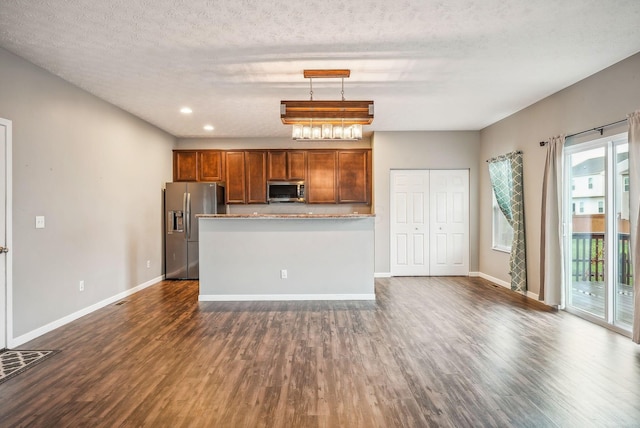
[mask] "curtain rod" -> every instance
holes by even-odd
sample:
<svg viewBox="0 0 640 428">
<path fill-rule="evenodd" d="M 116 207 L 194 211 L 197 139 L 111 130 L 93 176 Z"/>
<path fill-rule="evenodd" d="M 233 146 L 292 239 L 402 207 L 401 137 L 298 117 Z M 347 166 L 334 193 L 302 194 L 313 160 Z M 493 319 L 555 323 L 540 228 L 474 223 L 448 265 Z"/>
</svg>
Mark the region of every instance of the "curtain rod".
<svg viewBox="0 0 640 428">
<path fill-rule="evenodd" d="M 506 156 L 505 155 L 501 155 L 501 156 L 494 157 L 485 161 L 488 163 L 502 156 Z M 520 150 L 519 150 L 512 152 L 506 154 L 514 153 L 516 154 L 520 154 L 524 153 Z"/>
<path fill-rule="evenodd" d="M 627 119 L 624 119 L 604 125 L 593 128 L 583 131 L 568 135 L 564 138 L 568 138 L 580 135 L 591 132 L 596 131 L 600 132 L 600 135 L 603 135 L 603 130 L 608 127 L 616 125 L 627 121 Z M 542 141 L 539 143 L 541 147 L 546 145 L 548 141 Z"/>
</svg>

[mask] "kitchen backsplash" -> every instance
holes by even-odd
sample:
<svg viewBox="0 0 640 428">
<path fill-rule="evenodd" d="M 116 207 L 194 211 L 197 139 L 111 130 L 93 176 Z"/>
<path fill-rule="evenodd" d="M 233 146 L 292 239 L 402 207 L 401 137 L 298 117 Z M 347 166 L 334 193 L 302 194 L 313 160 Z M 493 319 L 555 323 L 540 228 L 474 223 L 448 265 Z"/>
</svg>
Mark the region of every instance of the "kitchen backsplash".
<svg viewBox="0 0 640 428">
<path fill-rule="evenodd" d="M 351 214 L 355 213 L 362 214 L 371 214 L 371 206 L 361 205 L 337 204 L 310 204 L 288 203 L 280 203 L 278 204 L 269 204 L 227 205 L 227 213 L 230 214 L 300 214 L 304 213 L 323 214 Z"/>
</svg>

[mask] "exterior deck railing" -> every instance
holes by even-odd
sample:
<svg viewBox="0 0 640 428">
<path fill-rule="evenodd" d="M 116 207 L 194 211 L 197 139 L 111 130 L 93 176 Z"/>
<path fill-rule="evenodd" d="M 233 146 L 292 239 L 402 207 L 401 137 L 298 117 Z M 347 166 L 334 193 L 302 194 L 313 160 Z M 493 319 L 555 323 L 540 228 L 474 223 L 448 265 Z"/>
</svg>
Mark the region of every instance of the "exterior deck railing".
<svg viewBox="0 0 640 428">
<path fill-rule="evenodd" d="M 572 278 L 577 281 L 605 282 L 605 261 L 606 257 L 605 248 L 605 237 L 604 233 L 589 233 L 581 232 L 572 234 Z M 629 233 L 619 233 L 617 243 L 618 255 L 618 280 L 620 284 L 631 285 L 633 280 L 631 266 Z"/>
</svg>

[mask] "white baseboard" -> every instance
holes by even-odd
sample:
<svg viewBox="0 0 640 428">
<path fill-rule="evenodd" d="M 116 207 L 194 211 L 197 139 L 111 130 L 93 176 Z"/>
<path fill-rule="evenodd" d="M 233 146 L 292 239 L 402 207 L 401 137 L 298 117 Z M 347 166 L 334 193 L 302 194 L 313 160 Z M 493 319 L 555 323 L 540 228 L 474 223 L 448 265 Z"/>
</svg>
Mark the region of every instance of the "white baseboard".
<svg viewBox="0 0 640 428">
<path fill-rule="evenodd" d="M 511 284 L 502 280 L 493 277 L 483 273 L 479 271 L 478 276 L 484 279 L 501 286 L 510 290 L 511 292 Z M 539 301 L 539 295 L 528 291 L 526 292 L 520 292 L 514 291 L 514 292 Z"/>
<path fill-rule="evenodd" d="M 198 300 L 203 302 L 210 301 L 228 302 L 231 301 L 296 301 L 327 300 L 375 300 L 375 293 L 369 294 L 281 294 L 259 295 L 199 295 Z"/>
<path fill-rule="evenodd" d="M 117 301 L 127 297 L 161 281 L 164 279 L 164 275 L 162 275 L 135 287 L 124 291 L 118 294 L 57 320 L 15 338 L 8 338 L 8 347 L 13 348 L 19 346 L 69 323 Z"/>
<path fill-rule="evenodd" d="M 390 278 L 392 277 L 391 272 L 378 272 L 374 273 L 374 278 Z"/>
<path fill-rule="evenodd" d="M 391 272 L 378 272 L 374 273 L 374 278 L 391 278 L 392 276 Z M 482 273 L 478 272 L 469 272 L 468 275 L 470 277 L 480 277 Z"/>
</svg>

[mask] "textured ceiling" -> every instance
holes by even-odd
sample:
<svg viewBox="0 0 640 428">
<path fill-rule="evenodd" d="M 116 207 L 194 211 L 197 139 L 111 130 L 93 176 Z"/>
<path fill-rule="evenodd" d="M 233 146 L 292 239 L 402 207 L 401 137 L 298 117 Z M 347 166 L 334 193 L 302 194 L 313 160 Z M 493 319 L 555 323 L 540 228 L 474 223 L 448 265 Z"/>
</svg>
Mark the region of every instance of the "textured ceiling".
<svg viewBox="0 0 640 428">
<path fill-rule="evenodd" d="M 327 0 L 101 0 L 1 0 L 0 5 L 0 45 L 59 76 L 177 136 L 248 137 L 290 136 L 290 129 L 279 122 L 280 99 L 309 99 L 309 86 L 301 71 L 307 68 L 350 68 L 352 77 L 345 80 L 345 98 L 375 100 L 375 122 L 365 131 L 418 130 L 478 130 L 602 69 L 640 51 L 640 0 L 623 0 Z M 339 99 L 339 80 L 314 80 L 314 99 Z M 185 104 L 195 111 L 188 117 L 177 112 Z M 206 122 L 216 126 L 212 133 L 201 129 Z"/>
</svg>

